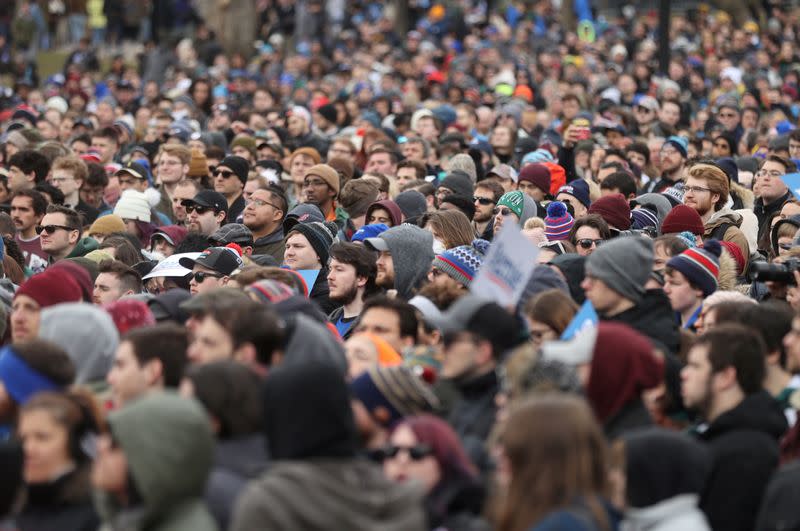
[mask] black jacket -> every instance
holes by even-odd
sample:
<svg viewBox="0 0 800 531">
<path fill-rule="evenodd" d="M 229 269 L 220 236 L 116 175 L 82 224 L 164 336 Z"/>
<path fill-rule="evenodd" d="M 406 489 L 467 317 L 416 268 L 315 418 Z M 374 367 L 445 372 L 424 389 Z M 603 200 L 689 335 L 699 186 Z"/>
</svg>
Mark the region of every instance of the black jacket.
<svg viewBox="0 0 800 531">
<path fill-rule="evenodd" d="M 470 480 L 464 478 L 442 481 L 425 497 L 425 506 L 429 528 L 445 531 L 488 531 L 490 528 L 487 522 L 481 517 L 486 496 L 486 490 L 478 479 Z"/>
<path fill-rule="evenodd" d="M 463 381 L 455 380 L 455 384 L 462 396 L 451 411 L 448 421 L 459 436 L 466 452 L 471 461 L 483 471 L 488 470 L 488 461 L 485 449 L 485 442 L 495 422 L 496 410 L 495 397 L 499 389 L 499 381 L 494 370 L 489 373 Z"/>
<path fill-rule="evenodd" d="M 800 529 L 800 512 L 798 508 L 800 504 L 800 461 L 794 461 L 784 466 L 774 474 L 766 489 L 755 529 L 762 531 L 780 531 Z"/>
<path fill-rule="evenodd" d="M 787 191 L 783 196 L 767 205 L 764 205 L 762 198 L 757 198 L 754 203 L 753 210 L 757 218 L 759 227 L 758 239 L 759 243 L 764 236 L 765 232 L 769 230 L 769 221 L 772 215 L 780 211 L 783 206 L 792 196 L 791 191 Z"/>
<path fill-rule="evenodd" d="M 701 501 L 701 506 L 714 530 L 737 531 L 752 531 L 767 484 L 779 461 L 779 439 L 786 430 L 787 423 L 780 404 L 764 390 L 746 397 L 738 406 L 720 415 L 699 437 L 707 443 L 712 456 L 712 468 Z"/>
<path fill-rule="evenodd" d="M 243 195 L 239 195 L 239 197 L 229 206 L 226 218 L 225 223 L 239 223 L 238 218 L 242 215 L 246 205 Z"/>
<path fill-rule="evenodd" d="M 327 278 L 327 269 L 323 268 L 320 272 L 312 288 L 310 287 L 309 299 L 316 303 L 325 315 L 328 315 L 339 306 L 339 303 L 330 300 L 329 295 L 329 288 Z"/>
<path fill-rule="evenodd" d="M 87 464 L 76 469 L 47 484 L 28 485 L 26 505 L 16 519 L 16 523 L 21 531 L 50 531 L 56 529 L 80 531 L 94 531 L 100 527 L 100 521 L 92 503 L 89 476 L 91 467 Z"/>
<path fill-rule="evenodd" d="M 603 429 L 607 439 L 611 442 L 625 433 L 636 429 L 648 427 L 653 425 L 653 421 L 642 400 L 637 399 L 626 404 L 615 414 L 608 419 L 603 425 Z"/>
<path fill-rule="evenodd" d="M 677 354 L 680 349 L 680 334 L 677 323 L 668 298 L 661 289 L 647 290 L 641 301 L 634 307 L 607 319 L 610 320 L 625 323 L 649 338 L 653 341 L 655 347 L 660 349 L 669 354 Z"/>
</svg>

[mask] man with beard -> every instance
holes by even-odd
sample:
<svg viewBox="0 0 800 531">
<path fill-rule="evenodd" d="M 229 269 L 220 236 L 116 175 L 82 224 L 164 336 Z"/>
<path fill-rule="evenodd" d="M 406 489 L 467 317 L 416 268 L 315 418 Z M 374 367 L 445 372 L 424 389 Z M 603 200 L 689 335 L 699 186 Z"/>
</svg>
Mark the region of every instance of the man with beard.
<svg viewBox="0 0 800 531">
<path fill-rule="evenodd" d="M 353 330 L 352 326 L 360 315 L 364 305 L 364 300 L 376 292 L 375 278 L 377 271 L 375 253 L 360 245 L 352 243 L 336 243 L 329 249 L 330 259 L 327 278 L 329 290 L 329 298 L 332 302 L 343 304 L 329 315 L 329 320 L 336 328 L 342 338 L 347 339 Z"/>
<path fill-rule="evenodd" d="M 703 221 L 705 230 L 703 240 L 715 239 L 734 243 L 740 248 L 745 259 L 745 271 L 750 254 L 749 244 L 746 237 L 739 228 L 742 222 L 742 216 L 726 207 L 729 194 L 729 184 L 727 176 L 720 167 L 710 164 L 695 164 L 686 171 L 687 178 L 684 188 L 684 204 L 694 209 L 700 216 Z"/>
<path fill-rule="evenodd" d="M 26 261 L 25 266 L 30 267 L 34 274 L 43 271 L 47 266 L 47 253 L 42 250 L 39 236 L 35 229 L 45 215 L 48 203 L 42 194 L 34 190 L 20 190 L 14 194 L 11 200 L 11 219 L 17 231 L 15 240 L 22 251 Z"/>
<path fill-rule="evenodd" d="M 338 173 L 334 168 L 325 164 L 317 164 L 308 169 L 303 180 L 302 191 L 305 202 L 317 205 L 325 217 L 326 221 L 333 221 L 336 219 L 335 204 L 340 188 L 340 181 Z"/>
<path fill-rule="evenodd" d="M 376 284 L 388 290 L 395 290 L 398 298 L 406 301 L 413 297 L 417 290 L 426 280 L 431 263 L 434 257 L 433 248 L 433 236 L 431 232 L 408 224 L 403 224 L 391 228 L 378 236 L 364 239 L 365 246 L 380 253 L 376 263 L 377 267 Z"/>
<path fill-rule="evenodd" d="M 686 139 L 678 136 L 670 136 L 664 143 L 660 152 L 660 167 L 662 172 L 660 180 L 653 180 L 646 188 L 645 192 L 654 192 L 659 193 L 671 187 L 681 180 L 683 173 L 687 156 L 688 143 Z"/>
<path fill-rule="evenodd" d="M 504 193 L 504 189 L 502 185 L 495 181 L 483 180 L 476 185 L 473 197 L 475 209 L 475 213 L 473 217 L 473 227 L 477 236 L 490 242 L 493 237 L 493 226 L 494 208 L 497 203 Z"/>
</svg>

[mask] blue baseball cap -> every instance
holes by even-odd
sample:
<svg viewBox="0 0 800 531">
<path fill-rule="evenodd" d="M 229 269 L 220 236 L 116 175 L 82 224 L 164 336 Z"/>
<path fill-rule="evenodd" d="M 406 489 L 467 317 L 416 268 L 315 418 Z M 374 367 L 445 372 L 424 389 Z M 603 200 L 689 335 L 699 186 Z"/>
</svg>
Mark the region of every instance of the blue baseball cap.
<svg viewBox="0 0 800 531">
<path fill-rule="evenodd" d="M 379 235 L 390 228 L 384 224 L 372 224 L 363 226 L 362 228 L 355 232 L 351 238 L 351 242 L 356 242 L 365 240 L 367 238 L 371 238 L 379 236 Z"/>
<path fill-rule="evenodd" d="M 557 192 L 556 197 L 562 193 L 570 195 L 574 197 L 586 207 L 590 207 L 591 201 L 589 195 L 589 187 L 587 182 L 582 179 L 576 179 L 559 188 Z"/>
</svg>

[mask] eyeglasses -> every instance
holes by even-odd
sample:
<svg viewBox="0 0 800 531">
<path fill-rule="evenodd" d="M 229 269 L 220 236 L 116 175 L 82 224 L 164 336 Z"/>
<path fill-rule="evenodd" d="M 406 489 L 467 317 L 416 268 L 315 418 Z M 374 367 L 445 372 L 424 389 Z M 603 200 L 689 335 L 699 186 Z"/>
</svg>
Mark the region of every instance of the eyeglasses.
<svg viewBox="0 0 800 531">
<path fill-rule="evenodd" d="M 310 187 L 318 187 L 327 186 L 327 182 L 320 180 L 305 180 L 303 183 L 303 187 L 307 188 Z"/>
<path fill-rule="evenodd" d="M 64 183 L 70 180 L 74 180 L 74 177 L 53 177 L 49 180 L 54 184 L 59 184 Z"/>
<path fill-rule="evenodd" d="M 711 189 L 703 187 L 693 186 L 684 186 L 683 191 L 684 189 L 684 193 L 692 193 L 711 192 Z"/>
<path fill-rule="evenodd" d="M 246 202 L 247 207 L 248 206 L 252 205 L 256 207 L 261 207 L 267 205 L 271 206 L 277 210 L 281 210 L 278 206 L 272 203 L 263 200 L 257 199 L 252 199 Z"/>
<path fill-rule="evenodd" d="M 218 279 L 223 277 L 224 275 L 211 273 L 200 271 L 191 274 L 190 278 L 194 279 L 196 283 L 200 284 L 204 282 L 208 278 L 216 278 Z"/>
<path fill-rule="evenodd" d="M 227 179 L 235 175 L 235 173 L 231 171 L 225 170 L 220 170 L 216 169 L 213 173 L 214 178 L 215 177 L 221 176 L 226 179 Z"/>
<path fill-rule="evenodd" d="M 513 212 L 512 210 L 506 207 L 495 207 L 493 210 L 493 214 L 496 215 L 500 214 L 505 217 L 510 215 L 514 213 Z"/>
<path fill-rule="evenodd" d="M 764 169 L 757 171 L 756 176 L 761 177 L 770 176 L 768 177 L 775 178 L 781 178 L 784 174 L 777 170 L 770 171 L 762 170 Z"/>
<path fill-rule="evenodd" d="M 47 225 L 43 226 L 36 226 L 35 229 L 36 234 L 41 234 L 44 230 L 48 235 L 54 233 L 60 229 L 67 231 L 72 231 L 77 229 L 68 226 L 58 225 Z"/>
<path fill-rule="evenodd" d="M 383 448 L 380 453 L 382 458 L 385 459 L 394 458 L 400 452 L 406 452 L 411 459 L 411 460 L 418 461 L 430 456 L 433 452 L 432 448 L 426 444 L 419 444 L 411 447 L 397 446 L 388 446 Z"/>
<path fill-rule="evenodd" d="M 473 202 L 477 202 L 481 205 L 486 206 L 491 204 L 495 204 L 495 201 L 489 198 L 481 197 L 476 197 L 473 197 Z"/>
<path fill-rule="evenodd" d="M 188 205 L 183 205 L 187 213 L 191 214 L 192 212 L 196 211 L 198 215 L 202 215 L 209 211 L 214 210 L 210 207 L 202 206 L 194 204 L 186 204 Z"/>
<path fill-rule="evenodd" d="M 166 165 L 172 166 L 173 165 L 177 165 L 181 164 L 181 160 L 171 160 L 163 159 L 159 161 L 159 165 L 161 166 Z"/>
<path fill-rule="evenodd" d="M 600 246 L 604 240 L 600 239 L 590 239 L 581 239 L 576 242 L 581 248 L 585 249 L 589 249 L 593 246 Z"/>
</svg>

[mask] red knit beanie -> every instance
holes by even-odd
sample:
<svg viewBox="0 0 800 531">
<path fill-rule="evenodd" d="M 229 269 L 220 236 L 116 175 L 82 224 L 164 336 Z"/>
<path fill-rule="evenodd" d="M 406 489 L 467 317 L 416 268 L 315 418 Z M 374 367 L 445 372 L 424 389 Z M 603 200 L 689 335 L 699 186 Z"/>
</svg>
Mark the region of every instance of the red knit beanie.
<svg viewBox="0 0 800 531">
<path fill-rule="evenodd" d="M 702 236 L 705 230 L 703 222 L 697 211 L 690 207 L 685 205 L 677 205 L 668 213 L 661 225 L 661 233 L 665 235 L 668 234 L 676 234 L 684 231 L 688 231 L 697 236 Z"/>
<path fill-rule="evenodd" d="M 733 242 L 727 241 L 720 241 L 722 248 L 728 252 L 735 261 L 737 265 L 737 274 L 742 275 L 744 271 L 746 263 L 745 257 L 743 251 L 738 245 Z"/>
<path fill-rule="evenodd" d="M 40 308 L 44 308 L 66 302 L 78 302 L 82 300 L 82 290 L 72 276 L 65 269 L 50 269 L 42 273 L 33 276 L 20 286 L 16 293 L 15 298 L 20 295 L 27 295 L 39 304 Z"/>
<path fill-rule="evenodd" d="M 620 230 L 628 230 L 631 225 L 630 207 L 623 195 L 618 193 L 605 196 L 592 203 L 588 210 L 589 214 L 598 214 L 607 222 L 610 227 Z"/>
<path fill-rule="evenodd" d="M 523 167 L 520 171 L 517 180 L 529 182 L 546 194 L 550 194 L 550 188 L 551 180 L 550 171 L 547 167 L 540 163 L 531 163 Z"/>
<path fill-rule="evenodd" d="M 110 314 L 121 336 L 130 330 L 141 327 L 155 325 L 156 321 L 148 305 L 144 302 L 139 300 L 127 298 L 116 301 L 105 306 L 105 310 Z"/>
</svg>

